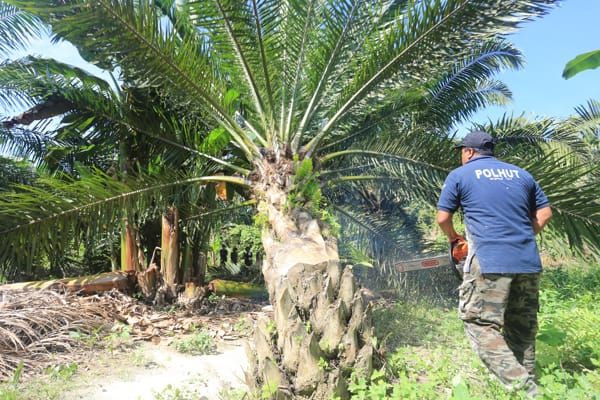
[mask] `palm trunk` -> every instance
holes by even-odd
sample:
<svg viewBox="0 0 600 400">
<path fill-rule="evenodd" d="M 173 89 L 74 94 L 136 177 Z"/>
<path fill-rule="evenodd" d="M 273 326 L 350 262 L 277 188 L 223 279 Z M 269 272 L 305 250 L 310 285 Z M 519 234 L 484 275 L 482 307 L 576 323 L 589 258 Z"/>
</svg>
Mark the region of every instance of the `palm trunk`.
<svg viewBox="0 0 600 400">
<path fill-rule="evenodd" d="M 173 206 L 168 209 L 162 218 L 161 254 L 161 270 L 164 281 L 169 291 L 169 295 L 175 298 L 177 290 L 176 286 L 181 283 L 181 278 L 179 270 L 179 237 L 178 214 L 178 209 Z"/>
<path fill-rule="evenodd" d="M 325 237 L 322 223 L 303 210 L 286 211 L 286 191 L 290 188 L 291 160 L 280 160 L 275 163 L 264 163 L 262 182 L 257 183 L 257 193 L 262 193 L 261 209 L 267 213 L 268 225 L 263 234 L 265 257 L 263 264 L 263 272 L 273 309 L 273 322 L 265 319 L 259 321 L 255 330 L 254 347 L 249 349 L 251 364 L 255 366 L 249 383 L 258 383 L 275 398 L 296 398 L 329 399 L 333 397 L 348 398 L 347 383 L 352 371 L 366 376 L 371 374 L 373 355 L 371 312 L 355 282 L 351 269 L 347 267 L 342 273 L 335 239 Z"/>
<path fill-rule="evenodd" d="M 199 250 L 200 249 L 195 249 L 194 256 L 194 268 L 196 279 L 198 285 L 204 285 L 206 276 L 207 264 L 207 258 L 206 253 Z"/>
<path fill-rule="evenodd" d="M 185 243 L 185 244 L 182 250 L 181 265 L 181 269 L 183 277 L 182 279 L 182 283 L 186 283 L 194 281 L 195 276 L 193 254 L 193 246 L 189 243 Z"/>
<path fill-rule="evenodd" d="M 121 238 L 121 270 L 125 272 L 134 272 L 138 270 L 140 266 L 138 255 L 138 248 L 136 238 L 136 232 L 135 228 L 126 216 L 122 221 Z"/>
<path fill-rule="evenodd" d="M 128 213 L 125 211 L 122 221 L 121 230 L 121 270 L 129 273 L 141 270 L 138 256 L 139 256 L 137 243 L 136 230 Z M 121 138 L 119 146 L 119 167 L 120 171 L 124 177 L 128 175 L 128 161 L 129 161 L 127 144 L 124 138 Z"/>
</svg>

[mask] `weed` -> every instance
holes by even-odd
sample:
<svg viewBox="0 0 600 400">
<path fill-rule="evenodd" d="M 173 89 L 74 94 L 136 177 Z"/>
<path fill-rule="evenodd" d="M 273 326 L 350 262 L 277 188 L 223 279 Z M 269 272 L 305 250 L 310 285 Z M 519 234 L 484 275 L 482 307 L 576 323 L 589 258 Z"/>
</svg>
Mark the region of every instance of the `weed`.
<svg viewBox="0 0 600 400">
<path fill-rule="evenodd" d="M 21 378 L 24 366 L 22 362 L 18 364 L 18 365 L 13 374 L 13 376 L 8 383 L 0 384 L 0 400 L 18 400 L 20 391 L 19 392 L 18 385 Z"/>
<path fill-rule="evenodd" d="M 73 362 L 74 363 L 60 364 L 51 366 L 46 369 L 46 374 L 50 376 L 52 379 L 59 380 L 63 380 L 70 379 L 78 370 L 78 364 Z"/>
<path fill-rule="evenodd" d="M 130 326 L 123 324 L 119 323 L 114 325 L 112 329 L 110 334 L 105 337 L 105 340 L 107 344 L 107 348 L 111 354 L 116 350 L 125 347 L 129 347 L 132 345 L 131 328 Z"/>
<path fill-rule="evenodd" d="M 132 353 L 130 358 L 133 364 L 134 365 L 138 367 L 145 366 L 151 361 L 151 358 L 146 354 L 142 348 L 138 348 Z"/>
<path fill-rule="evenodd" d="M 277 329 L 275 321 L 271 319 L 269 319 L 269 320 L 266 327 L 267 331 L 270 335 L 274 335 L 276 333 Z"/>
<path fill-rule="evenodd" d="M 90 333 L 86 333 L 79 331 L 70 331 L 69 336 L 74 339 L 78 340 L 84 344 L 89 347 L 95 347 L 100 343 L 102 330 L 105 328 L 101 327 L 98 327 L 93 329 Z"/>
<path fill-rule="evenodd" d="M 200 330 L 189 336 L 184 338 L 174 340 L 172 343 L 176 350 L 182 353 L 187 353 L 196 355 L 211 354 L 217 349 L 210 334 L 204 330 Z"/>
<path fill-rule="evenodd" d="M 242 400 L 248 398 L 248 392 L 242 389 L 226 388 L 221 390 L 220 391 L 218 396 L 220 400 Z"/>
<path fill-rule="evenodd" d="M 210 293 L 207 299 L 207 301 L 213 303 L 217 302 L 222 298 L 214 293 Z"/>
<path fill-rule="evenodd" d="M 252 332 L 252 327 L 247 318 L 242 317 L 241 316 L 235 324 L 234 323 L 233 329 L 237 332 L 241 334 L 246 335 Z"/>
<path fill-rule="evenodd" d="M 154 400 L 194 400 L 198 398 L 198 394 L 186 388 L 181 388 L 175 387 L 169 384 L 164 389 L 159 392 L 153 391 Z"/>
<path fill-rule="evenodd" d="M 65 391 L 76 383 L 74 376 L 78 372 L 79 368 L 77 363 L 67 363 L 50 366 L 44 370 L 45 374 L 41 375 L 22 383 L 20 381 L 23 369 L 22 364 L 18 367 L 10 381 L 0 385 L 0 400 L 55 400 L 62 399 Z"/>
<path fill-rule="evenodd" d="M 18 387 L 8 384 L 0 384 L 0 400 L 18 400 L 22 398 L 23 397 L 19 397 L 20 391 Z"/>
<path fill-rule="evenodd" d="M 323 370 L 324 371 L 330 370 L 330 366 L 329 362 L 322 357 L 320 357 L 317 366 L 318 364 L 319 369 Z"/>
<path fill-rule="evenodd" d="M 402 302 L 390 307 L 374 309 L 375 333 L 391 350 L 388 354 L 385 373 L 378 371 L 367 379 L 353 377 L 349 388 L 353 399 L 492 399 L 507 400 L 526 399 L 526 394 L 522 392 L 507 392 L 497 379 L 491 375 L 471 349 L 455 311 L 435 306 L 426 302 Z M 546 271 L 542 282 L 540 324 L 537 347 L 537 361 L 540 399 L 583 399 L 600 400 L 600 332 L 597 328 L 600 324 L 600 268 L 571 268 Z"/>
<path fill-rule="evenodd" d="M 273 383 L 265 383 L 261 388 L 260 398 L 265 400 L 273 398 L 273 397 L 276 392 L 278 387 L 277 384 Z"/>
</svg>

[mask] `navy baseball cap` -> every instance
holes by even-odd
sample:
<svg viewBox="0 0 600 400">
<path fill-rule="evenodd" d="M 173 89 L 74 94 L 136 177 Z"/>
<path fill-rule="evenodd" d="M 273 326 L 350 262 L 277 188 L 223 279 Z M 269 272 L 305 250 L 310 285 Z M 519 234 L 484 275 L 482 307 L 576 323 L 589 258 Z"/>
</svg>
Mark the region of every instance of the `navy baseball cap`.
<svg viewBox="0 0 600 400">
<path fill-rule="evenodd" d="M 488 151 L 493 151 L 494 146 L 496 141 L 493 137 L 484 131 L 479 130 L 475 130 L 466 135 L 459 144 L 454 146 L 456 149 L 465 147 Z"/>
</svg>

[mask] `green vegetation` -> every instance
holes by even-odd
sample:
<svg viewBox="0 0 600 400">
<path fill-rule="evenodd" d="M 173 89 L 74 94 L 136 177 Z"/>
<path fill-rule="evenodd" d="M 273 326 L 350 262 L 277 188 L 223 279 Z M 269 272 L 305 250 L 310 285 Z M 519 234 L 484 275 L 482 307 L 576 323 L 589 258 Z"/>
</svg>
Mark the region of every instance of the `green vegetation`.
<svg viewBox="0 0 600 400">
<path fill-rule="evenodd" d="M 453 308 L 444 308 L 423 302 L 402 302 L 390 307 L 377 308 L 374 317 L 376 333 L 385 347 L 393 350 L 385 356 L 387 361 L 384 369 L 374 373 L 369 380 L 355 378 L 350 388 L 355 399 L 524 399 L 525 393 L 507 393 L 495 378 L 491 376 L 472 350 L 463 332 L 462 324 Z M 596 267 L 571 267 L 545 271 L 542 287 L 542 303 L 537 350 L 537 362 L 540 390 L 543 399 L 600 399 L 600 366 L 598 362 L 600 354 L 600 270 Z"/>
<path fill-rule="evenodd" d="M 22 366 L 16 370 L 13 376 L 8 382 L 0 383 L 0 400 L 22 400 L 26 399 L 53 400 L 58 400 L 62 398 L 62 394 L 69 388 L 75 386 L 76 382 L 75 376 L 79 369 L 78 363 L 70 362 L 72 363 L 56 364 L 49 367 L 38 377 L 32 382 L 22 383 Z"/>
<path fill-rule="evenodd" d="M 198 394 L 187 388 L 178 388 L 171 385 L 167 385 L 164 389 L 158 392 L 153 392 L 154 400 L 193 400 L 198 398 Z"/>
<path fill-rule="evenodd" d="M 586 70 L 595 69 L 600 67 L 600 50 L 594 50 L 579 55 L 574 58 L 567 63 L 562 74 L 563 78 L 569 79 L 577 74 Z"/>
<path fill-rule="evenodd" d="M 9 382 L 0 385 L 0 399 L 5 400 L 16 400 L 19 393 L 18 386 L 19 381 L 21 377 L 23 370 L 23 365 L 21 362 L 16 369 L 11 380 Z"/>
<path fill-rule="evenodd" d="M 251 399 L 248 394 L 246 390 L 229 388 L 224 388 L 226 389 L 222 389 L 219 393 L 219 400 L 236 400 Z"/>
<path fill-rule="evenodd" d="M 538 362 L 545 367 L 557 367 L 561 366 L 568 370 L 579 371 L 592 370 L 600 367 L 600 267 L 585 269 L 558 269 L 550 271 L 545 274 L 544 285 L 541 300 L 540 328 L 538 338 Z"/>
<path fill-rule="evenodd" d="M 259 399 L 263 400 L 267 400 L 271 399 L 274 394 L 275 394 L 277 389 L 277 385 L 272 383 L 267 383 L 262 386 Z"/>
<path fill-rule="evenodd" d="M 182 353 L 187 353 L 197 355 L 209 354 L 213 353 L 216 349 L 213 339 L 208 332 L 204 330 L 200 330 L 186 337 L 174 340 L 172 344 L 176 350 Z"/>
<path fill-rule="evenodd" d="M 249 335 L 252 331 L 253 327 L 252 326 L 252 322 L 249 321 L 248 317 L 240 317 L 233 327 L 235 332 L 245 335 Z"/>
<path fill-rule="evenodd" d="M 124 348 L 128 348 L 133 346 L 133 340 L 131 336 L 131 326 L 119 323 L 114 325 L 111 331 L 104 339 L 106 342 L 106 347 L 111 354 L 117 350 Z"/>
<path fill-rule="evenodd" d="M 313 161 L 311 158 L 305 158 L 299 162 L 297 155 L 294 159 L 294 164 L 295 172 L 293 176 L 293 184 L 292 189 L 288 196 L 287 205 L 290 210 L 298 208 L 307 210 L 314 218 L 317 218 L 325 224 L 329 230 L 329 234 L 338 237 L 341 227 L 334 215 L 328 208 L 320 184 L 320 174 L 314 170 Z"/>
</svg>

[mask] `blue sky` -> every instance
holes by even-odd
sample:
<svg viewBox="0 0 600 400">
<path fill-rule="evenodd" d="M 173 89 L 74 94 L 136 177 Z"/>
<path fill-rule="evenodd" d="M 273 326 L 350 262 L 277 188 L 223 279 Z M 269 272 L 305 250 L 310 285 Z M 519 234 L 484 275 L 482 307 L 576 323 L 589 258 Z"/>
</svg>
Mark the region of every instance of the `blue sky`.
<svg viewBox="0 0 600 400">
<path fill-rule="evenodd" d="M 472 117 L 471 121 L 484 122 L 490 119 L 494 120 L 504 113 L 525 114 L 530 117 L 541 116 L 554 116 L 563 117 L 573 113 L 574 107 L 583 104 L 589 99 L 600 99 L 600 69 L 584 72 L 566 81 L 561 76 L 565 64 L 578 54 L 600 48 L 600 0 L 566 0 L 548 15 L 525 25 L 525 27 L 509 37 L 525 55 L 526 65 L 522 70 L 501 72 L 497 77 L 506 83 L 513 92 L 513 102 L 506 107 L 490 107 L 481 111 Z M 47 57 L 52 57 L 71 64 L 81 66 L 109 80 L 108 74 L 83 61 L 73 46 L 65 42 L 54 45 L 47 39 L 34 43 L 29 52 Z M 467 122 L 457 128 L 462 135 L 467 132 L 471 122 Z"/>
<path fill-rule="evenodd" d="M 518 115 L 524 112 L 526 116 L 557 116 L 562 117 L 572 114 L 576 106 L 583 104 L 589 99 L 600 99 L 600 69 L 586 71 L 568 80 L 563 79 L 561 75 L 565 64 L 579 54 L 600 48 L 600 0 L 566 0 L 548 15 L 525 25 L 521 30 L 510 36 L 510 40 L 523 52 L 526 60 L 525 68 L 517 71 L 504 71 L 497 75 L 498 79 L 504 81 L 513 92 L 513 102 L 506 107 L 490 107 L 481 111 L 471 118 L 475 122 L 484 122 L 490 119 L 494 120 L 506 112 Z M 469 124 L 459 127 L 461 133 L 465 132 Z"/>
</svg>

